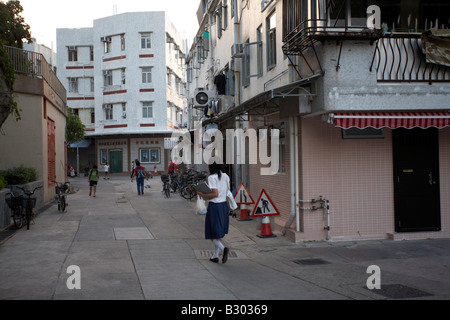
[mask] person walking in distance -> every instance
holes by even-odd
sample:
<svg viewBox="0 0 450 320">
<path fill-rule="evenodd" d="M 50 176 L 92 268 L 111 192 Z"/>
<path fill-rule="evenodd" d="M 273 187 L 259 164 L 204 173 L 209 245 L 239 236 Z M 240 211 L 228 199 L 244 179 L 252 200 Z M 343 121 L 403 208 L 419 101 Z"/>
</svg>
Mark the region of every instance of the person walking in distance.
<svg viewBox="0 0 450 320">
<path fill-rule="evenodd" d="M 96 187 L 98 182 L 98 178 L 99 174 L 97 165 L 95 165 L 94 164 L 93 169 L 89 170 L 88 177 L 89 184 L 90 188 L 89 195 L 90 197 L 92 194 L 92 188 L 93 190 L 93 197 L 96 197 Z"/>
<path fill-rule="evenodd" d="M 222 263 L 226 263 L 228 258 L 229 249 L 223 245 L 222 240 L 229 231 L 229 218 L 227 200 L 227 192 L 230 188 L 230 181 L 229 176 L 222 171 L 222 166 L 216 163 L 209 165 L 210 174 L 208 178 L 208 185 L 213 192 L 209 194 L 197 193 L 200 197 L 209 199 L 209 204 L 207 210 L 205 221 L 205 239 L 209 239 L 215 244 L 214 256 L 209 260 L 217 264 L 219 261 L 219 256 L 221 251 L 223 252 L 222 259 Z"/>
<path fill-rule="evenodd" d="M 144 180 L 146 177 L 148 181 L 147 173 L 144 167 L 140 165 L 140 163 L 137 159 L 135 162 L 136 166 L 131 177 L 131 182 L 133 182 L 133 178 L 136 177 L 136 179 L 138 195 L 144 194 Z"/>
<path fill-rule="evenodd" d="M 109 171 L 109 166 L 107 162 L 106 163 L 104 166 L 104 170 L 105 176 L 104 174 L 104 179 L 109 179 L 108 175 Z"/>
</svg>

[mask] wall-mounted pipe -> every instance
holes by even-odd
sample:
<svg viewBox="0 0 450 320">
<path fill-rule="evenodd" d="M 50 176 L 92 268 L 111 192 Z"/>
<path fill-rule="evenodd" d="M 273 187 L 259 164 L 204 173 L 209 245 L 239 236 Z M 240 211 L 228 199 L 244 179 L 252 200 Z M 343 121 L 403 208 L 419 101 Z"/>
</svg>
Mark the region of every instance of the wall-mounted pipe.
<svg viewBox="0 0 450 320">
<path fill-rule="evenodd" d="M 330 231 L 331 230 L 330 225 L 330 204 L 329 200 L 325 199 L 324 199 L 321 195 L 319 199 L 301 200 L 299 200 L 298 203 L 297 208 L 300 210 L 308 210 L 313 211 L 320 210 L 324 210 L 324 214 L 326 214 L 327 220 L 327 224 L 324 228 L 324 230 L 327 230 L 327 235 L 326 239 L 327 241 L 331 240 Z M 302 208 L 301 203 L 321 203 L 320 207 L 315 206 L 307 207 L 303 207 Z"/>
</svg>

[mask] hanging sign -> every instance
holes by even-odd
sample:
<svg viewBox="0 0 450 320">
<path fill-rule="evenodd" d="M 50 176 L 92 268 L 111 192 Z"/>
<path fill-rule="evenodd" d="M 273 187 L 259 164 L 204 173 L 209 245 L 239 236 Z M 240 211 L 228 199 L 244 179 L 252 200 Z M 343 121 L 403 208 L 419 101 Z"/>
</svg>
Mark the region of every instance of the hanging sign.
<svg viewBox="0 0 450 320">
<path fill-rule="evenodd" d="M 249 192 L 245 186 L 244 183 L 242 183 L 234 196 L 237 205 L 247 205 L 254 204 L 255 202 L 251 196 Z"/>
<path fill-rule="evenodd" d="M 278 210 L 275 206 L 270 198 L 267 194 L 265 190 L 263 189 L 259 198 L 256 204 L 252 213 L 252 216 L 255 217 L 275 216 L 279 216 L 280 214 Z"/>
</svg>

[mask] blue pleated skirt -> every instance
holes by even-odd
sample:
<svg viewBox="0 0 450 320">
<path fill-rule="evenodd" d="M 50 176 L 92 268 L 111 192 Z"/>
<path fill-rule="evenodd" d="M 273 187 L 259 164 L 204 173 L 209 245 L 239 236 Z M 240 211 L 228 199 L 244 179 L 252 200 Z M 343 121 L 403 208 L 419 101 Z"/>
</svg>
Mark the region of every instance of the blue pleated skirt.
<svg viewBox="0 0 450 320">
<path fill-rule="evenodd" d="M 225 237 L 229 230 L 229 215 L 227 202 L 217 203 L 209 202 L 206 215 L 205 222 L 205 239 L 221 239 Z"/>
</svg>

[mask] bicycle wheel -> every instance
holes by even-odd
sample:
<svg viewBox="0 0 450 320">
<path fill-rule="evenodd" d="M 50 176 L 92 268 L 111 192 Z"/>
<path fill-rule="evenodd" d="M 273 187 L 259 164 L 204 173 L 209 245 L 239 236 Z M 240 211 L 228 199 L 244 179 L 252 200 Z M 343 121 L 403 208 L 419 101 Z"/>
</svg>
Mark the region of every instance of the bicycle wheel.
<svg viewBox="0 0 450 320">
<path fill-rule="evenodd" d="M 197 196 L 197 193 L 194 187 L 192 186 L 191 186 L 188 191 L 189 196 L 189 200 L 191 200 Z"/>
<path fill-rule="evenodd" d="M 63 195 L 61 198 L 61 212 L 64 212 L 66 208 L 66 203 L 65 198 Z"/>
<path fill-rule="evenodd" d="M 23 217 L 22 213 L 21 208 L 16 208 L 13 213 L 13 219 L 15 227 L 18 229 L 22 228 L 23 224 Z"/>
<path fill-rule="evenodd" d="M 27 207 L 26 212 L 26 216 L 27 230 L 29 230 L 30 223 L 31 219 L 31 210 L 33 209 L 28 209 Z"/>
<path fill-rule="evenodd" d="M 188 199 L 189 199 L 189 195 L 188 190 L 189 186 L 187 186 L 180 189 L 180 194 L 183 198 Z"/>
<path fill-rule="evenodd" d="M 166 198 L 170 198 L 170 188 L 167 182 L 165 185 L 165 194 Z"/>
</svg>

